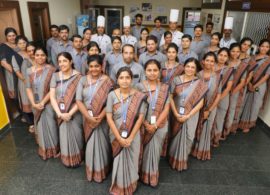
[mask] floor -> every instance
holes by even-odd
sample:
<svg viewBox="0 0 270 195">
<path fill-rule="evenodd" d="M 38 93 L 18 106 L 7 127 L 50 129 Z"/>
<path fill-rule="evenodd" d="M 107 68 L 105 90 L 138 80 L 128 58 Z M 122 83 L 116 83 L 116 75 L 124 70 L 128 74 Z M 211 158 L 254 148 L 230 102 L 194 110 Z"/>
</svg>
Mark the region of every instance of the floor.
<svg viewBox="0 0 270 195">
<path fill-rule="evenodd" d="M 162 159 L 160 163 L 160 181 L 158 187 L 154 188 L 139 184 L 136 194 L 158 195 L 164 194 L 168 195 L 175 194 L 250 194 L 270 194 L 270 130 L 261 123 L 247 135 L 239 132 L 235 135 L 231 135 L 219 148 L 213 150 L 212 160 L 204 162 L 191 158 L 189 162 L 189 170 L 182 172 L 176 172 L 170 168 L 166 159 Z M 19 122 L 15 122 L 11 130 L 4 136 L 0 137 L 0 194 L 9 195 L 17 194 L 21 195 L 26 194 L 63 194 L 68 195 L 81 194 L 94 195 L 107 194 L 110 184 L 110 176 L 101 184 L 87 182 L 85 172 L 84 166 L 74 169 L 70 169 L 66 168 L 61 164 L 59 159 L 53 159 L 46 161 L 41 160 L 37 155 L 36 146 L 33 136 L 28 133 L 25 126 Z"/>
</svg>

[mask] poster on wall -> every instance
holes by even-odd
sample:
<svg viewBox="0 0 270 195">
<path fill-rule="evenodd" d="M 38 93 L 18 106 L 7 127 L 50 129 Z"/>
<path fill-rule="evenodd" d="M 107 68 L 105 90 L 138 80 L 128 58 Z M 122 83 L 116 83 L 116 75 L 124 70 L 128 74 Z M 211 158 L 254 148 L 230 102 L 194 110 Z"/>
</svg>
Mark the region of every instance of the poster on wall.
<svg viewBox="0 0 270 195">
<path fill-rule="evenodd" d="M 162 24 L 167 24 L 167 16 L 159 16 L 161 23 Z"/>
<path fill-rule="evenodd" d="M 84 29 L 89 27 L 89 15 L 79 15 L 78 17 L 77 15 L 76 22 L 77 30 L 79 35 L 83 36 L 83 31 Z"/>
<path fill-rule="evenodd" d="M 142 11 L 147 12 L 153 11 L 152 10 L 152 4 L 150 3 L 142 3 Z"/>
</svg>

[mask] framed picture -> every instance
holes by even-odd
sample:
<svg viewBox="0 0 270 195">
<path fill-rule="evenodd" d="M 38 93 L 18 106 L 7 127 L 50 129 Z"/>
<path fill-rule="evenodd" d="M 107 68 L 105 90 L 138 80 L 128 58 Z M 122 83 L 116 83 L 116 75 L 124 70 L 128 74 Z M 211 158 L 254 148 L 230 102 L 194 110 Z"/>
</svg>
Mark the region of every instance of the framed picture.
<svg viewBox="0 0 270 195">
<path fill-rule="evenodd" d="M 167 16 L 158 16 L 160 19 L 161 24 L 167 24 Z"/>
</svg>

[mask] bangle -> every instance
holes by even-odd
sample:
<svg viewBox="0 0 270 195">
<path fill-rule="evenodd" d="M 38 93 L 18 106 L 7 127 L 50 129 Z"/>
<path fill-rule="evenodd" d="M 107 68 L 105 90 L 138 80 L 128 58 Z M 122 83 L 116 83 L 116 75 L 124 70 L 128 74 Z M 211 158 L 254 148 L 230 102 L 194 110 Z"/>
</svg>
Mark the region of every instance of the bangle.
<svg viewBox="0 0 270 195">
<path fill-rule="evenodd" d="M 156 131 L 158 128 L 158 127 L 156 123 L 154 124 Z"/>
</svg>

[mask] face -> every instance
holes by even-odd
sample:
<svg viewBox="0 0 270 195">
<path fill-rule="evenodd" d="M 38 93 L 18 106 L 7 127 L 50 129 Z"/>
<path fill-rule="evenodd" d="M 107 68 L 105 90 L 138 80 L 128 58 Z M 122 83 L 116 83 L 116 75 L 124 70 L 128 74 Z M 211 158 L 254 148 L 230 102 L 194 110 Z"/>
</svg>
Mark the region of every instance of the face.
<svg viewBox="0 0 270 195">
<path fill-rule="evenodd" d="M 155 24 L 156 28 L 160 28 L 161 26 L 161 21 L 160 20 L 156 20 Z"/>
<path fill-rule="evenodd" d="M 26 49 L 27 42 L 25 40 L 21 39 L 20 39 L 17 44 L 17 46 L 21 51 L 25 51 Z"/>
<path fill-rule="evenodd" d="M 149 34 L 145 29 L 144 31 L 142 31 L 141 35 L 141 39 L 143 40 L 147 40 L 146 39 Z"/>
<path fill-rule="evenodd" d="M 270 46 L 268 42 L 264 42 L 259 48 L 260 54 L 265 55 L 269 52 Z"/>
<path fill-rule="evenodd" d="M 152 40 L 148 40 L 147 43 L 147 51 L 150 52 L 155 52 L 157 47 L 157 43 L 154 43 L 156 42 Z"/>
<path fill-rule="evenodd" d="M 96 77 L 97 77 L 101 74 L 102 70 L 102 66 L 100 64 L 99 65 L 97 61 L 93 61 L 89 63 L 89 72 L 91 76 Z"/>
<path fill-rule="evenodd" d="M 44 52 L 41 50 L 37 50 L 34 55 L 35 64 L 36 62 L 38 65 L 42 65 L 45 64 L 46 60 L 46 56 Z"/>
<path fill-rule="evenodd" d="M 67 72 L 71 70 L 72 66 L 72 59 L 71 61 L 63 56 L 59 56 L 58 60 L 58 64 L 60 68 L 61 71 L 63 72 Z"/>
<path fill-rule="evenodd" d="M 218 56 L 218 63 L 223 64 L 224 64 L 228 61 L 229 57 L 227 52 L 223 51 L 219 53 Z"/>
<path fill-rule="evenodd" d="M 224 29 L 223 34 L 224 32 L 225 37 L 230 37 L 232 32 L 232 30 L 228 29 Z"/>
<path fill-rule="evenodd" d="M 172 37 L 169 33 L 168 35 L 166 35 L 164 39 L 165 39 L 165 43 L 168 44 L 172 42 Z"/>
<path fill-rule="evenodd" d="M 61 30 L 59 34 L 60 39 L 63 41 L 67 41 L 68 39 L 69 34 L 68 30 Z"/>
<path fill-rule="evenodd" d="M 159 78 L 160 71 L 157 65 L 153 63 L 154 64 L 148 64 L 148 65 L 145 71 L 146 77 L 148 80 L 153 81 L 158 80 Z"/>
<path fill-rule="evenodd" d="M 9 32 L 6 37 L 7 42 L 13 44 L 15 44 L 16 34 L 13 32 Z"/>
<path fill-rule="evenodd" d="M 190 47 L 191 41 L 187 38 L 183 38 L 181 41 L 182 48 L 184 49 L 188 49 Z"/>
<path fill-rule="evenodd" d="M 218 45 L 220 41 L 218 37 L 219 36 L 213 35 L 211 38 L 211 45 L 213 46 L 217 46 Z"/>
<path fill-rule="evenodd" d="M 104 34 L 104 29 L 105 31 L 104 27 L 97 27 L 97 33 L 100 34 Z"/>
<path fill-rule="evenodd" d="M 116 36 L 120 37 L 121 36 L 121 32 L 120 29 L 114 29 L 112 33 L 112 36 L 115 37 Z"/>
<path fill-rule="evenodd" d="M 142 18 L 141 17 L 137 17 L 136 19 L 136 23 L 137 25 L 141 25 L 142 23 Z"/>
<path fill-rule="evenodd" d="M 58 37 L 59 33 L 58 29 L 56 28 L 52 28 L 50 31 L 52 37 L 56 37 L 54 38 Z"/>
<path fill-rule="evenodd" d="M 132 83 L 132 79 L 128 72 L 126 71 L 123 72 L 122 71 L 117 80 L 117 82 L 120 87 L 121 88 L 122 88 L 126 89 L 130 87 Z"/>
<path fill-rule="evenodd" d="M 26 49 L 27 54 L 30 58 L 34 58 L 34 51 L 35 47 L 31 46 L 28 46 Z"/>
<path fill-rule="evenodd" d="M 112 45 L 113 49 L 118 50 L 122 49 L 121 48 L 121 42 L 120 41 L 116 39 L 116 40 L 113 41 Z"/>
<path fill-rule="evenodd" d="M 196 69 L 196 64 L 194 62 L 190 62 L 186 64 L 184 68 L 185 75 L 190 76 L 195 76 L 196 75 L 197 67 Z"/>
<path fill-rule="evenodd" d="M 204 64 L 203 68 L 206 70 L 213 70 L 213 69 L 215 65 L 215 58 L 212 56 L 207 56 L 205 60 L 203 62 L 203 66 Z"/>
<path fill-rule="evenodd" d="M 177 56 L 177 50 L 176 52 L 175 48 L 170 47 L 169 49 L 168 47 L 167 56 L 168 60 L 175 60 Z"/>
<path fill-rule="evenodd" d="M 197 37 L 201 37 L 202 33 L 203 32 L 201 28 L 196 28 L 194 31 L 194 36 Z"/>
<path fill-rule="evenodd" d="M 177 22 L 170 22 L 169 25 L 170 30 L 171 30 L 173 31 L 177 29 Z"/>
<path fill-rule="evenodd" d="M 233 59 L 238 59 L 240 55 L 240 48 L 238 47 L 234 47 L 230 52 L 230 57 Z"/>
<path fill-rule="evenodd" d="M 94 55 L 99 54 L 99 51 L 97 47 L 95 46 L 93 46 L 89 49 L 88 54 L 90 55 Z"/>
<path fill-rule="evenodd" d="M 130 33 L 130 27 L 125 27 L 124 26 L 123 31 L 125 35 L 129 35 Z"/>
<path fill-rule="evenodd" d="M 206 28 L 206 33 L 211 34 L 212 30 L 213 30 L 213 26 L 211 25 L 207 25 Z"/>
<path fill-rule="evenodd" d="M 129 64 L 133 61 L 134 55 L 134 51 L 132 47 L 127 46 L 125 47 L 124 48 L 123 52 L 122 56 L 123 54 L 123 59 L 125 63 Z"/>
<path fill-rule="evenodd" d="M 80 38 L 75 37 L 73 41 L 73 47 L 76 49 L 81 49 L 82 47 L 82 39 Z"/>
<path fill-rule="evenodd" d="M 83 38 L 85 39 L 89 41 L 90 41 L 91 37 L 91 30 L 88 30 L 84 33 Z"/>
<path fill-rule="evenodd" d="M 246 41 L 242 43 L 241 46 L 241 52 L 246 53 L 251 47 L 251 42 L 250 41 Z"/>
</svg>

